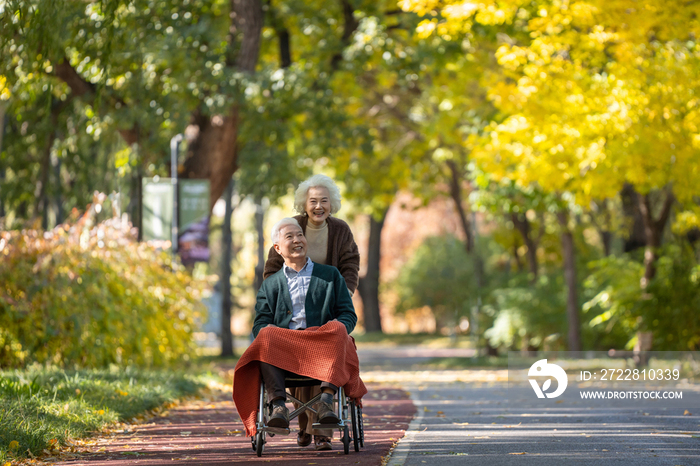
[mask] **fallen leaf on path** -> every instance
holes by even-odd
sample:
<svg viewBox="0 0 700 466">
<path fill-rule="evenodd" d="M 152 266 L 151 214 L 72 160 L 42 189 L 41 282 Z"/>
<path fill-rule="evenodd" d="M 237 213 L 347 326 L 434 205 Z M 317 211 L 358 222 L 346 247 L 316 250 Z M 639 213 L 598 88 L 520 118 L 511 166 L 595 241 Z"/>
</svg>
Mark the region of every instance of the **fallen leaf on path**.
<svg viewBox="0 0 700 466">
<path fill-rule="evenodd" d="M 528 453 L 526 452 L 517 452 L 513 453 L 508 453 L 511 455 L 524 455 Z"/>
</svg>

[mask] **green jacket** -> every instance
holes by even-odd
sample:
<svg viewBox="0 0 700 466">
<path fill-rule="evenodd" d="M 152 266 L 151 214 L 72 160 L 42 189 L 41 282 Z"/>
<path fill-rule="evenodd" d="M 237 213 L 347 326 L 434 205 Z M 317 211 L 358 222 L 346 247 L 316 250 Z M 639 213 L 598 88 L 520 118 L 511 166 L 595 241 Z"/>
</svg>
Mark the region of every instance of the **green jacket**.
<svg viewBox="0 0 700 466">
<path fill-rule="evenodd" d="M 308 327 L 320 326 L 334 319 L 344 324 L 349 335 L 358 321 L 346 283 L 337 268 L 331 266 L 314 263 L 313 269 L 305 302 L 306 322 Z M 283 268 L 264 281 L 257 295 L 256 312 L 253 327 L 253 333 L 256 338 L 261 329 L 271 323 L 282 328 L 288 328 L 292 318 L 292 304 L 285 274 Z"/>
</svg>

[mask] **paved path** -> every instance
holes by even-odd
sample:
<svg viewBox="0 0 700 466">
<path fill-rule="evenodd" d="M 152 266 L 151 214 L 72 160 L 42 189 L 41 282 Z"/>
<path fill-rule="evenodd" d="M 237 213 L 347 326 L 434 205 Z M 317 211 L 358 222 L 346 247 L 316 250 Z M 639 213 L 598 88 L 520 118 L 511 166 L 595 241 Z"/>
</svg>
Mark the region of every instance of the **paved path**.
<svg viewBox="0 0 700 466">
<path fill-rule="evenodd" d="M 296 445 L 296 434 L 269 438 L 262 457 L 258 458 L 252 449 L 250 438 L 245 436 L 242 424 L 228 393 L 221 393 L 213 399 L 187 402 L 165 414 L 150 420 L 144 424 L 124 427 L 104 436 L 82 442 L 76 449 L 79 453 L 71 460 L 55 463 L 68 466 L 88 465 L 94 466 L 141 465 L 221 465 L 283 462 L 287 465 L 327 464 L 340 465 L 358 464 L 379 465 L 395 443 L 401 437 L 415 413 L 415 408 L 404 391 L 380 384 L 368 384 L 369 394 L 364 398 L 365 448 L 356 454 L 351 444 L 350 455 L 344 455 L 337 431 L 333 451 L 317 452 L 311 447 L 301 448 Z"/>
<path fill-rule="evenodd" d="M 473 349 L 461 348 L 430 348 L 404 345 L 391 347 L 367 345 L 358 347 L 358 354 L 363 372 L 374 370 L 404 370 L 413 367 L 426 364 L 435 358 L 470 358 L 475 356 L 477 352 Z"/>
<path fill-rule="evenodd" d="M 418 415 L 392 455 L 389 465 L 423 466 L 428 465 L 527 465 L 540 466 L 569 464 L 582 465 L 700 465 L 700 412 L 690 415 L 682 410 L 618 410 L 613 407 L 599 408 L 571 407 L 545 410 L 513 407 L 505 404 L 507 371 L 404 371 L 384 374 L 378 372 L 370 376 L 374 379 L 401 384 L 409 390 L 418 410 Z"/>
</svg>

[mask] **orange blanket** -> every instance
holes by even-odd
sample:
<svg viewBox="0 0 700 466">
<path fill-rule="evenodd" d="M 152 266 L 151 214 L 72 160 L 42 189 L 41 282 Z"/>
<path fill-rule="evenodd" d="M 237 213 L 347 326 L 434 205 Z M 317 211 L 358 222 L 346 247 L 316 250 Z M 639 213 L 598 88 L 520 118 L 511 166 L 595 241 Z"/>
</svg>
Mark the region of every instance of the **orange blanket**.
<svg viewBox="0 0 700 466">
<path fill-rule="evenodd" d="M 257 433 L 256 420 L 258 410 L 260 378 L 259 361 L 265 362 L 297 374 L 329 382 L 345 390 L 346 395 L 359 401 L 368 391 L 359 376 L 359 363 L 354 339 L 348 335 L 344 325 L 336 321 L 331 321 L 320 327 L 312 327 L 303 331 L 269 327 L 261 330 L 254 341 L 241 357 L 234 370 L 233 391 L 233 399 L 248 436 L 253 436 Z"/>
</svg>

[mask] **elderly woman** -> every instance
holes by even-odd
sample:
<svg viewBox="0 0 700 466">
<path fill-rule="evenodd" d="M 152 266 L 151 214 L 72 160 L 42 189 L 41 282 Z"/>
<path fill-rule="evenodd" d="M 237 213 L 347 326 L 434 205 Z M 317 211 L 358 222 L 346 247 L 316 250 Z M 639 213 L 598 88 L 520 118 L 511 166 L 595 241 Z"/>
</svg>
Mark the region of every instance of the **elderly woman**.
<svg viewBox="0 0 700 466">
<path fill-rule="evenodd" d="M 295 194 L 295 209 L 302 214 L 293 217 L 299 222 L 308 244 L 308 255 L 314 262 L 333 266 L 338 268 L 345 281 L 349 291 L 353 295 L 358 286 L 360 257 L 352 232 L 346 222 L 331 216 L 341 208 L 341 202 L 340 191 L 332 179 L 327 176 L 318 174 L 300 184 Z M 273 248 L 270 249 L 264 272 L 265 279 L 280 270 L 285 261 Z"/>
<path fill-rule="evenodd" d="M 299 222 L 307 242 L 307 254 L 313 262 L 333 266 L 339 270 L 351 295 L 353 295 L 358 286 L 360 257 L 352 232 L 346 222 L 331 216 L 341 208 L 341 198 L 339 189 L 333 180 L 327 176 L 318 174 L 311 177 L 299 185 L 295 195 L 295 209 L 301 214 L 293 217 Z M 311 435 L 314 435 L 315 449 L 320 450 L 331 450 L 332 430 L 313 429 L 314 416 L 308 416 L 303 412 L 299 417 L 300 430 L 297 441 L 299 446 L 307 446 L 311 444 Z M 281 269 L 285 260 L 279 255 L 273 246 L 270 250 L 264 270 L 264 278 L 266 279 Z M 320 393 L 320 386 L 296 388 L 293 395 L 305 402 Z"/>
</svg>

